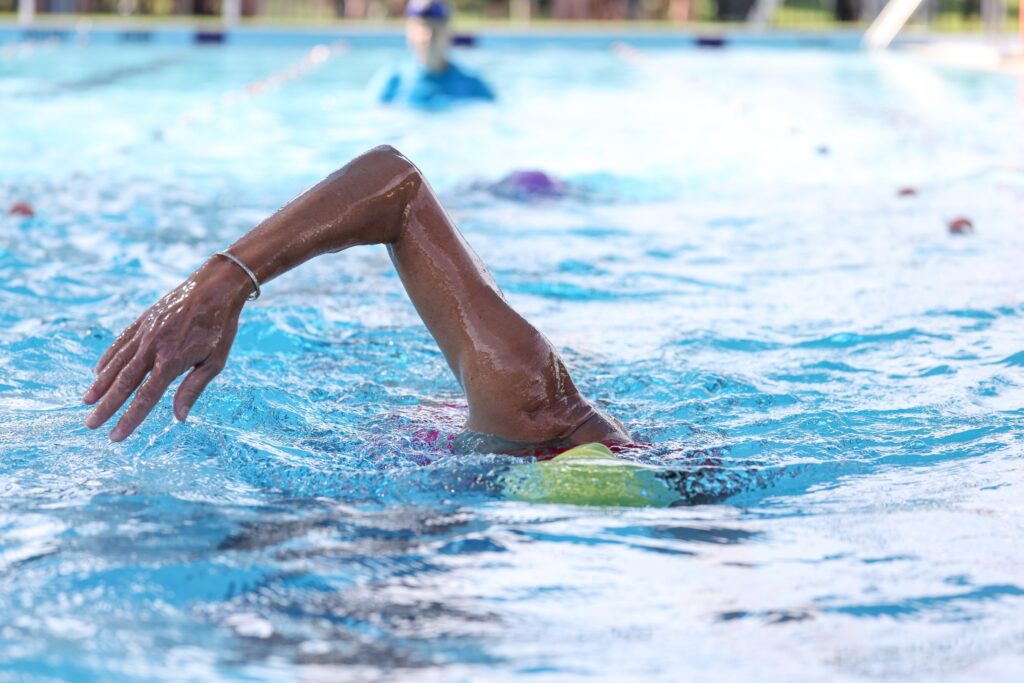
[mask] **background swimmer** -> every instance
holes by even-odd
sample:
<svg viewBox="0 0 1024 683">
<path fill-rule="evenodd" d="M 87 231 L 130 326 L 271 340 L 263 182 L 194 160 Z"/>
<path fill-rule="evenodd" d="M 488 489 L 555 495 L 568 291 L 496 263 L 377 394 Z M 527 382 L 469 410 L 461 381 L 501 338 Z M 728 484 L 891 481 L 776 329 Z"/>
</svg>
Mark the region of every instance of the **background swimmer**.
<svg viewBox="0 0 1024 683">
<path fill-rule="evenodd" d="M 412 0 L 407 9 L 406 38 L 414 58 L 392 69 L 381 79 L 383 83 L 376 88 L 379 101 L 383 103 L 403 103 L 412 107 L 430 109 L 442 108 L 460 100 L 493 101 L 495 94 L 482 79 L 452 62 L 448 55 L 451 42 L 449 23 L 451 14 L 447 5 L 436 0 Z"/>
<path fill-rule="evenodd" d="M 489 186 L 488 190 L 495 196 L 513 200 L 524 201 L 535 199 L 555 199 L 563 197 L 570 193 L 571 189 L 566 183 L 540 170 L 521 170 L 511 172 L 495 183 Z"/>
</svg>

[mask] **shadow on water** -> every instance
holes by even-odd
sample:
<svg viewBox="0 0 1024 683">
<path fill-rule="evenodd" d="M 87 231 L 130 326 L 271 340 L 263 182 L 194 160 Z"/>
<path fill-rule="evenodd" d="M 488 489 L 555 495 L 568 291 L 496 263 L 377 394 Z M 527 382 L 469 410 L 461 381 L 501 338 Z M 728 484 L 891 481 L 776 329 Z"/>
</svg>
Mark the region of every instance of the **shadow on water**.
<svg viewBox="0 0 1024 683">
<path fill-rule="evenodd" d="M 627 526 L 608 529 L 609 533 L 626 536 L 636 536 L 681 541 L 689 543 L 696 543 L 720 545 L 732 545 L 742 543 L 756 538 L 762 534 L 758 532 L 736 528 L 709 526 L 711 527 L 701 527 L 674 525 L 655 524 L 648 526 Z"/>
<path fill-rule="evenodd" d="M 784 624 L 790 622 L 816 619 L 826 614 L 833 614 L 868 620 L 877 619 L 909 622 L 924 616 L 958 622 L 973 621 L 981 618 L 984 604 L 1001 601 L 1007 598 L 1024 598 L 1024 589 L 1014 585 L 985 585 L 972 590 L 943 595 L 934 595 L 910 597 L 897 601 L 859 604 L 830 604 L 838 601 L 831 599 L 825 600 L 811 608 L 792 610 L 764 610 L 756 611 L 738 610 L 719 613 L 715 619 L 725 622 L 750 619 L 769 624 Z"/>
<path fill-rule="evenodd" d="M 466 510 L 418 508 L 369 513 L 340 506 L 296 501 L 308 511 L 301 519 L 267 516 L 226 537 L 217 547 L 216 555 L 226 561 L 277 567 L 260 582 L 218 604 L 210 604 L 208 618 L 235 631 L 245 641 L 235 655 L 245 661 L 284 656 L 301 665 L 419 669 L 436 667 L 457 661 L 472 665 L 498 662 L 485 648 L 485 640 L 504 629 L 501 618 L 491 609 L 458 591 L 445 557 L 457 553 L 464 561 L 481 553 L 502 553 L 501 544 L 480 535 L 487 528 Z M 281 501 L 285 509 L 295 509 L 291 502 Z"/>
</svg>

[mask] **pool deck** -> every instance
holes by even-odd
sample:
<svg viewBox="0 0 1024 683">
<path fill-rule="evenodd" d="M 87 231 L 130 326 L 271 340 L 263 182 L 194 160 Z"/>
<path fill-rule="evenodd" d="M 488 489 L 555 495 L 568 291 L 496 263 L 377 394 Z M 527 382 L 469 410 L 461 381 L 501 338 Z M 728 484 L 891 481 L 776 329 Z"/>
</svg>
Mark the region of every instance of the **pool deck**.
<svg viewBox="0 0 1024 683">
<path fill-rule="evenodd" d="M 217 22 L 183 22 L 179 23 L 111 20 L 100 22 L 57 20 L 50 18 L 25 28 L 12 21 L 0 21 L 0 42 L 27 39 L 87 40 L 94 43 L 134 43 L 177 44 L 200 43 L 243 45 L 313 45 L 344 40 L 356 46 L 396 45 L 404 41 L 403 26 L 399 23 L 354 26 L 341 24 L 325 27 L 244 25 L 227 31 Z M 526 27 L 456 26 L 456 36 L 469 36 L 477 43 L 492 47 L 536 46 L 553 43 L 581 48 L 606 48 L 622 42 L 649 49 L 692 47 L 801 47 L 835 49 L 858 49 L 860 42 L 860 31 L 761 31 L 723 26 L 688 28 L 648 26 L 624 29 L 621 24 L 607 28 L 591 25 L 579 28 L 536 26 Z"/>
<path fill-rule="evenodd" d="M 366 24 L 339 23 L 328 26 L 245 24 L 226 31 L 218 20 L 194 20 L 78 19 L 46 17 L 25 28 L 13 20 L 0 20 L 0 44 L 30 40 L 54 40 L 98 44 L 209 45 L 262 46 L 281 45 L 301 47 L 344 41 L 355 47 L 399 46 L 405 41 L 401 21 Z M 833 27 L 801 30 L 782 29 L 760 30 L 735 24 L 678 26 L 669 24 L 556 24 L 544 25 L 491 24 L 456 26 L 456 35 L 463 45 L 479 45 L 491 48 L 538 47 L 555 44 L 580 49 L 607 49 L 624 44 L 642 49 L 720 48 L 861 50 L 862 29 L 837 30 Z M 894 42 L 895 49 L 904 50 L 939 64 L 966 69 L 1024 75 L 1024 51 L 1021 40 L 1009 34 L 994 38 L 981 34 L 948 34 L 907 30 Z"/>
<path fill-rule="evenodd" d="M 992 72 L 1024 77 L 1024 48 L 1018 43 L 1009 42 L 1003 43 L 954 41 L 950 40 L 909 46 L 908 50 L 914 54 L 937 64 L 968 70 Z"/>
</svg>

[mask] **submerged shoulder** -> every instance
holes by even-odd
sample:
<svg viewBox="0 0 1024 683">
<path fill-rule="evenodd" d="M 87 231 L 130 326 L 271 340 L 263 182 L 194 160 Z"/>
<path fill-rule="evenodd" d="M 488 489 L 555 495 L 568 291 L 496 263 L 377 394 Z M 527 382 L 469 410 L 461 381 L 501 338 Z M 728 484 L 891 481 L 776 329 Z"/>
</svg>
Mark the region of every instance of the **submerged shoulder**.
<svg viewBox="0 0 1024 683">
<path fill-rule="evenodd" d="M 396 170 L 419 173 L 418 168 L 401 151 L 389 144 L 381 144 L 364 153 L 357 160 L 362 166 L 372 169 L 379 169 Z"/>
<path fill-rule="evenodd" d="M 494 93 L 484 80 L 477 73 L 451 63 L 451 67 L 453 80 L 457 81 L 460 88 L 464 94 L 487 99 L 495 99 Z"/>
</svg>

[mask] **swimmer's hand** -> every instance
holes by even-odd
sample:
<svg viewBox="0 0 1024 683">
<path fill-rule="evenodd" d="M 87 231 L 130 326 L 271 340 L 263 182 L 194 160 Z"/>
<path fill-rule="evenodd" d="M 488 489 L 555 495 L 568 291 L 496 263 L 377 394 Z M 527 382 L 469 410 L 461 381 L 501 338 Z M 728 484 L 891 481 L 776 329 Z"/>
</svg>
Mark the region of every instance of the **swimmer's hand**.
<svg viewBox="0 0 1024 683">
<path fill-rule="evenodd" d="M 138 387 L 138 393 L 109 436 L 115 442 L 123 440 L 138 427 L 177 377 L 191 370 L 177 390 L 174 401 L 174 412 L 179 420 L 184 420 L 200 395 L 212 379 L 223 369 L 236 334 L 239 315 L 253 285 L 239 267 L 215 256 L 184 282 L 159 300 L 134 323 L 123 331 L 100 359 L 95 369 L 97 377 L 82 399 L 87 405 L 98 404 L 85 421 L 87 428 L 96 429 L 114 415 Z"/>
</svg>

